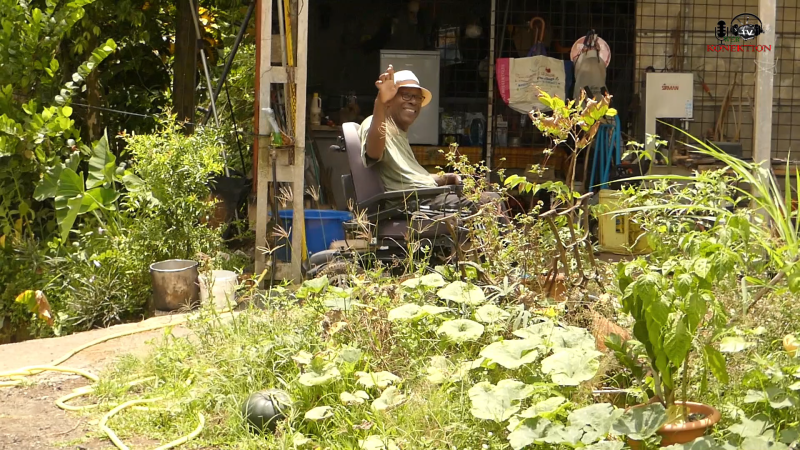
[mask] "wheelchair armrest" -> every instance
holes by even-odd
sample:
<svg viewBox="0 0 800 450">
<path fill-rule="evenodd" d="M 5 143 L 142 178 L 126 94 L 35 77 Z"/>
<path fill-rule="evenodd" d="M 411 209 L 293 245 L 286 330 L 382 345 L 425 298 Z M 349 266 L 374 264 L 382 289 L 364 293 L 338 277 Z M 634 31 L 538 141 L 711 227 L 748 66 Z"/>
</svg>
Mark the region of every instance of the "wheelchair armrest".
<svg viewBox="0 0 800 450">
<path fill-rule="evenodd" d="M 371 209 L 375 206 L 379 206 L 389 201 L 413 198 L 413 200 L 419 199 L 432 198 L 444 193 L 459 193 L 462 186 L 452 185 L 441 186 L 428 188 L 393 191 L 389 191 L 373 196 L 358 205 L 363 208 Z"/>
</svg>

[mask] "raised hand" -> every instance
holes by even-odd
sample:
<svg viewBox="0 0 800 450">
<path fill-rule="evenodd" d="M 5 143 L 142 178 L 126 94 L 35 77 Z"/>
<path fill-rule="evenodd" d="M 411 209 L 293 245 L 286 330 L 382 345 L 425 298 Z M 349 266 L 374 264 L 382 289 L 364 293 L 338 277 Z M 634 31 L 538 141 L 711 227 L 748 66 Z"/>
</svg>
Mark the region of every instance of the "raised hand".
<svg viewBox="0 0 800 450">
<path fill-rule="evenodd" d="M 396 96 L 398 89 L 394 82 L 394 74 L 395 72 L 392 65 L 390 65 L 385 72 L 381 74 L 375 84 L 379 91 L 376 100 L 385 106 Z"/>
</svg>

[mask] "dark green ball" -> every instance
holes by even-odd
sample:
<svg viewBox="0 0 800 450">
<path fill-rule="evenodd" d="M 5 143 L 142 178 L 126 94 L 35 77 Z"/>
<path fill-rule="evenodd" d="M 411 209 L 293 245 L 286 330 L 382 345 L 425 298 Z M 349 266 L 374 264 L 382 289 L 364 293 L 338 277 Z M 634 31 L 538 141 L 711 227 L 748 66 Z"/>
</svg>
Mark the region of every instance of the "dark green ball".
<svg viewBox="0 0 800 450">
<path fill-rule="evenodd" d="M 258 392 L 251 394 L 242 406 L 242 413 L 247 422 L 251 430 L 265 432 L 269 431 L 274 432 L 277 422 L 285 418 L 291 409 L 291 399 L 287 392 L 279 389 L 270 389 Z"/>
</svg>

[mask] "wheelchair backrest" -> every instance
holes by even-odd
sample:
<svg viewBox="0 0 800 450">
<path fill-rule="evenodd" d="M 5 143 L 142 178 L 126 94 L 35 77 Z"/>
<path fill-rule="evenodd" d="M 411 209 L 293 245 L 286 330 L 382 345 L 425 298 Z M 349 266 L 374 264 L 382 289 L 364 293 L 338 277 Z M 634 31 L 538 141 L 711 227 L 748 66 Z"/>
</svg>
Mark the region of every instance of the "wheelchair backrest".
<svg viewBox="0 0 800 450">
<path fill-rule="evenodd" d="M 365 167 L 361 155 L 360 124 L 353 122 L 342 123 L 343 136 L 349 164 L 355 196 L 355 201 L 356 205 L 375 196 L 385 192 L 385 188 L 375 167 L 369 168 Z"/>
</svg>

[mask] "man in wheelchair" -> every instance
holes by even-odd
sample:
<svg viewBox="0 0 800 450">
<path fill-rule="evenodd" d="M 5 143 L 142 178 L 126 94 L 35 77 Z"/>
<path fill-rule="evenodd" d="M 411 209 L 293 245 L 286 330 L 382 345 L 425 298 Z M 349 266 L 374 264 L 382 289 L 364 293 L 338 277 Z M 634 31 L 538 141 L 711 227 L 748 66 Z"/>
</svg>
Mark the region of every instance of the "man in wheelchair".
<svg viewBox="0 0 800 450">
<path fill-rule="evenodd" d="M 374 105 L 373 114 L 360 125 L 352 122 L 342 124 L 341 145 L 333 145 L 331 150 L 347 152 L 350 174 L 341 177 L 345 194 L 354 201 L 353 209 L 358 218 L 344 226 L 352 234 L 369 235 L 369 251 L 348 248 L 327 250 L 311 255 L 307 274 L 312 277 L 324 274 L 338 277 L 354 263 L 360 267 L 372 260 L 395 262 L 405 257 L 409 247 L 423 248 L 429 247 L 437 262 L 444 262 L 456 255 L 456 248 L 465 243 L 465 234 L 461 222 L 464 210 L 469 215 L 485 204 L 493 202 L 500 204 L 498 193 L 484 193 L 477 204 L 461 194 L 461 178 L 456 174 L 432 175 L 419 164 L 414 155 L 408 139 L 407 131 L 431 99 L 431 93 L 420 85 L 417 77 L 409 70 L 395 72 L 391 65 L 376 81 L 378 92 Z M 506 224 L 510 222 L 504 206 L 498 206 L 499 222 Z M 365 221 L 368 231 L 364 232 Z M 420 245 L 408 246 L 413 242 Z"/>
<path fill-rule="evenodd" d="M 461 178 L 456 174 L 432 175 L 419 164 L 414 155 L 409 142 L 407 132 L 419 115 L 421 109 L 431 101 L 431 93 L 419 84 L 418 78 L 409 70 L 395 72 L 391 64 L 375 83 L 379 91 L 374 103 L 373 115 L 365 119 L 360 129 L 362 159 L 365 167 L 376 167 L 386 191 L 418 190 L 440 186 L 461 184 Z M 478 206 L 468 199 L 448 191 L 434 197 L 420 200 L 419 205 L 435 211 L 465 209 L 474 211 L 481 205 L 500 198 L 496 193 L 484 193 Z M 501 221 L 508 223 L 507 213 L 501 209 L 498 213 Z"/>
</svg>

